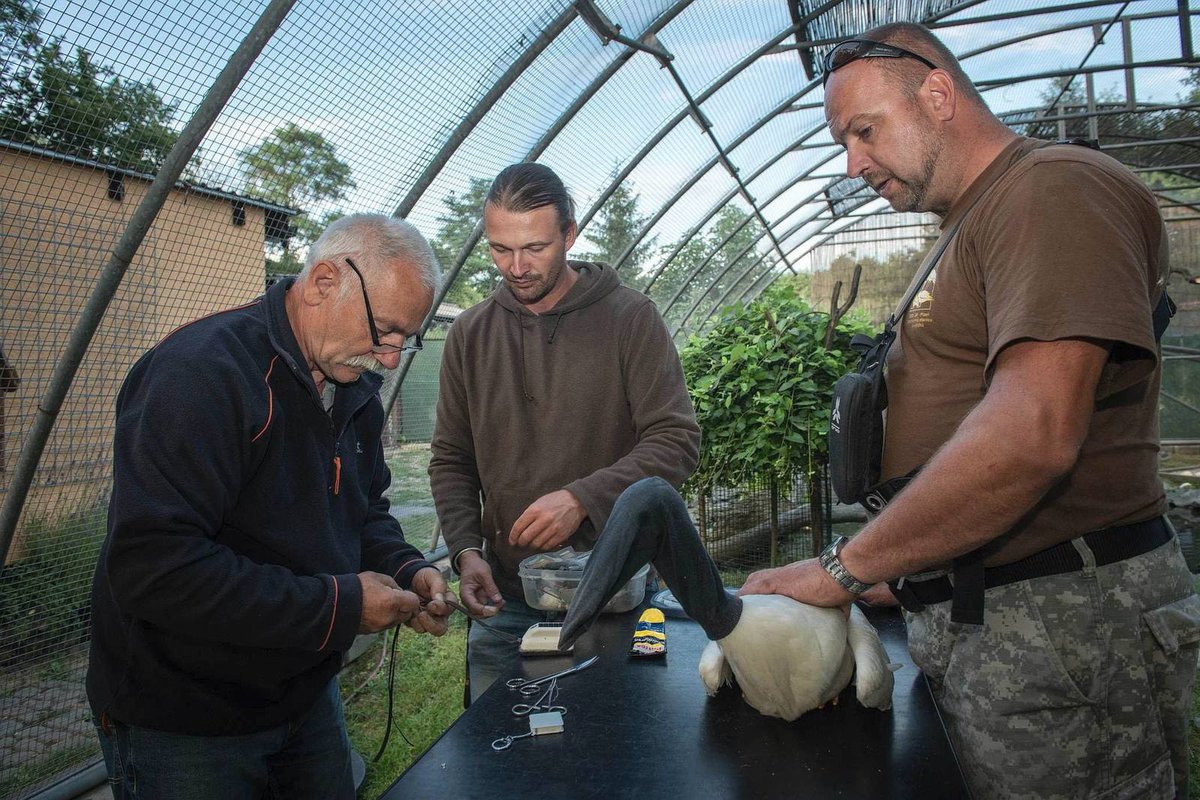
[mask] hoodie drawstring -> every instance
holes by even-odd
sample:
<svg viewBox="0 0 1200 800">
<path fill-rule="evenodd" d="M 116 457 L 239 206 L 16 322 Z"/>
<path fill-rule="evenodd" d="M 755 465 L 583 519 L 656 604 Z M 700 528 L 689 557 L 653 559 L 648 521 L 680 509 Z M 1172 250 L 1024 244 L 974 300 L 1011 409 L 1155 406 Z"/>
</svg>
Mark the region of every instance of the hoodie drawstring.
<svg viewBox="0 0 1200 800">
<path fill-rule="evenodd" d="M 529 393 L 526 372 L 527 368 L 525 346 L 524 326 L 522 318 L 520 314 L 514 311 L 513 315 L 518 324 L 518 332 L 520 343 L 521 373 L 522 389 L 524 397 L 527 401 L 534 401 L 534 397 Z"/>
<path fill-rule="evenodd" d="M 558 313 L 555 318 L 555 322 L 547 341 L 547 343 L 552 345 L 563 316 L 563 313 Z"/>
</svg>

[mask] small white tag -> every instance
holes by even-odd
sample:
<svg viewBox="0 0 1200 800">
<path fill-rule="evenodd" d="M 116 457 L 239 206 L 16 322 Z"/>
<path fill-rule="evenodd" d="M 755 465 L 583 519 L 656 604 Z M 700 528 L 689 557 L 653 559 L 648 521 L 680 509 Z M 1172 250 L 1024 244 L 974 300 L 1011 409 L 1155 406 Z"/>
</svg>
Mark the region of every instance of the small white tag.
<svg viewBox="0 0 1200 800">
<path fill-rule="evenodd" d="M 529 715 L 530 733 L 535 736 L 563 732 L 564 728 L 563 715 L 559 712 L 544 712 Z"/>
</svg>

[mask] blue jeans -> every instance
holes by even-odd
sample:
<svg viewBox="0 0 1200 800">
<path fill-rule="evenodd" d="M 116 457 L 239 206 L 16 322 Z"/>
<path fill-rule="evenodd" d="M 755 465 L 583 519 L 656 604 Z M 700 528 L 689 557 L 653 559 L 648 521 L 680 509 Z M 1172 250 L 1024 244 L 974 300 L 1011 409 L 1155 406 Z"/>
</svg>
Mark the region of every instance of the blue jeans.
<svg viewBox="0 0 1200 800">
<path fill-rule="evenodd" d="M 228 736 L 200 736 L 158 731 L 109 720 L 95 723 L 115 800 L 213 800 L 255 800 L 266 797 L 323 800 L 330 798 L 355 798 L 349 744 L 346 732 L 338 682 L 335 677 L 317 699 L 310 711 L 297 721 L 260 732 Z"/>
</svg>

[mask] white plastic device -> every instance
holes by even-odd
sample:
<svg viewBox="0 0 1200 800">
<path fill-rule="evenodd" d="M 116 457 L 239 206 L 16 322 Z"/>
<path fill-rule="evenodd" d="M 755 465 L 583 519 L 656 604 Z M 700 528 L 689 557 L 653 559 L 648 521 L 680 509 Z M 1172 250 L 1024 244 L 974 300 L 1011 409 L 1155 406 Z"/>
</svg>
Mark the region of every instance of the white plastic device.
<svg viewBox="0 0 1200 800">
<path fill-rule="evenodd" d="M 537 623 L 529 627 L 522 637 L 518 652 L 523 655 L 554 655 L 568 653 L 573 650 L 573 645 L 566 650 L 558 650 L 558 644 L 562 623 Z"/>
</svg>

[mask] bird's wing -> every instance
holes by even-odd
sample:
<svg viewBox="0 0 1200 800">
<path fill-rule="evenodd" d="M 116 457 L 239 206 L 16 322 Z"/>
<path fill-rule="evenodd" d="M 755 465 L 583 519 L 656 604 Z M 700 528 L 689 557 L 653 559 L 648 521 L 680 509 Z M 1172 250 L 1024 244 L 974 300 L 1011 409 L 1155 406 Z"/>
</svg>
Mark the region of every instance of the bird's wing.
<svg viewBox="0 0 1200 800">
<path fill-rule="evenodd" d="M 856 605 L 852 605 L 847 634 L 847 640 L 854 657 L 856 672 L 855 678 L 857 698 L 863 706 L 884 710 L 891 709 L 894 683 L 892 666 L 877 632 Z"/>
<path fill-rule="evenodd" d="M 722 685 L 730 683 L 732 675 L 719 643 L 710 641 L 702 653 L 699 664 L 699 674 L 709 696 L 715 695 Z"/>
</svg>

